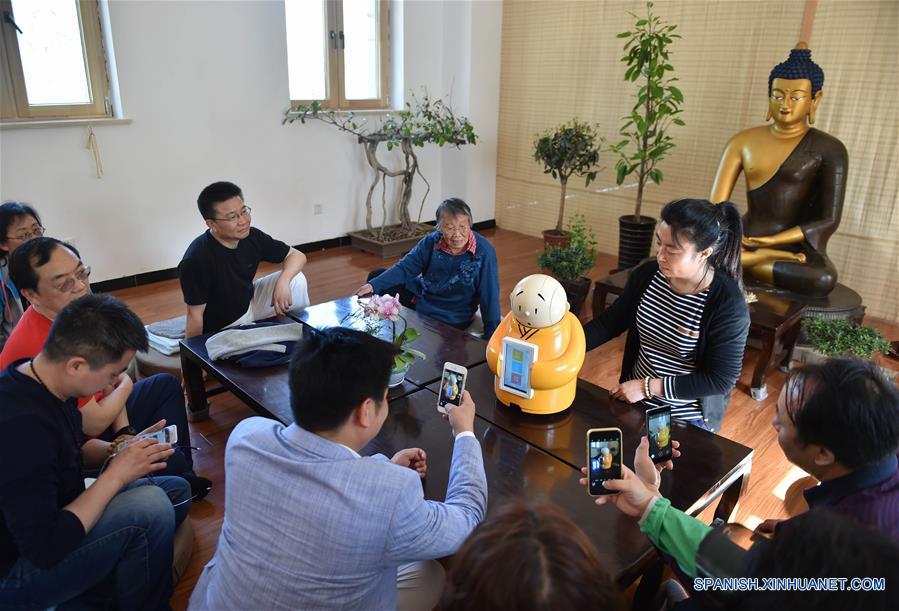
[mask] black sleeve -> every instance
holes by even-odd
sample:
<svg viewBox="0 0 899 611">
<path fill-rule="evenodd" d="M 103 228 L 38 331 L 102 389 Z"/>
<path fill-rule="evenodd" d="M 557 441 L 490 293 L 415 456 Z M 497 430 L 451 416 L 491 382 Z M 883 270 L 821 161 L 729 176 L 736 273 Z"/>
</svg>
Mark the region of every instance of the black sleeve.
<svg viewBox="0 0 899 611">
<path fill-rule="evenodd" d="M 183 258 L 178 267 L 179 279 L 185 304 L 195 306 L 207 304 L 209 300 L 211 288 L 210 284 L 211 274 L 207 266 L 203 265 L 201 259 L 195 256 Z"/>
<path fill-rule="evenodd" d="M 3 467 L 0 477 L 0 512 L 19 554 L 40 568 L 51 568 L 76 548 L 85 535 L 84 527 L 75 514 L 60 508 L 58 504 L 61 472 L 58 463 L 58 450 L 51 441 L 56 439 L 55 433 L 35 420 L 21 417 L 15 423 L 7 421 L 7 428 L 15 430 L 0 447 L 0 463 Z"/>
<path fill-rule="evenodd" d="M 643 288 L 648 274 L 655 273 L 651 261 L 638 267 L 632 272 L 624 289 L 612 304 L 608 307 L 596 318 L 584 325 L 587 351 L 592 350 L 627 331 L 635 315 L 637 306 L 642 295 Z"/>
<path fill-rule="evenodd" d="M 275 263 L 279 263 L 283 262 L 289 252 L 290 248 L 286 243 L 275 239 L 260 230 L 255 228 L 251 228 L 250 238 L 257 250 L 261 259 L 268 262 Z"/>
<path fill-rule="evenodd" d="M 740 290 L 732 286 L 732 290 L 723 292 L 721 301 L 710 315 L 707 328 L 702 331 L 707 334 L 706 346 L 702 354 L 698 355 L 697 368 L 692 374 L 673 377 L 674 399 L 690 399 L 725 394 L 735 386 L 741 372 L 747 337 L 750 323 L 748 307 Z"/>
</svg>

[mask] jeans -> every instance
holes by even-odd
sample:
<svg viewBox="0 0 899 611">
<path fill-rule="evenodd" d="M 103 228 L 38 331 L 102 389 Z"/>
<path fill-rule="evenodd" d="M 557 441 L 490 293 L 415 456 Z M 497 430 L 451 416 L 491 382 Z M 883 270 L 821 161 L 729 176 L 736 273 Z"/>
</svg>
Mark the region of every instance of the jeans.
<svg viewBox="0 0 899 611">
<path fill-rule="evenodd" d="M 191 492 L 186 480 L 176 477 L 155 477 L 152 483 L 148 478 L 140 479 L 123 488 L 108 504 L 99 520 L 74 550 L 52 568 L 40 568 L 20 556 L 6 577 L 0 578 L 0 608 L 43 609 L 54 606 L 58 609 L 97 609 L 111 606 L 130 609 L 168 609 L 172 590 L 173 531 L 189 512 Z"/>
<path fill-rule="evenodd" d="M 176 425 L 178 432 L 178 439 L 175 453 L 168 458 L 166 468 L 158 472 L 159 475 L 193 475 L 193 464 L 190 446 L 190 434 L 184 397 L 180 381 L 170 374 L 158 374 L 135 383 L 126 404 L 129 423 L 139 432 L 161 420 L 166 419 L 166 426 Z M 109 431 L 100 438 L 110 442 L 113 431 Z"/>
</svg>

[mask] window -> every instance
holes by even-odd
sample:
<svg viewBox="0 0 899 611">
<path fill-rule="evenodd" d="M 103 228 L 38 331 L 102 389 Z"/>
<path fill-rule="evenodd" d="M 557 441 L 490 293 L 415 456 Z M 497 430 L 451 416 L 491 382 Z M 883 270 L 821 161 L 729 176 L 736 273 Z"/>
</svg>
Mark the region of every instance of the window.
<svg viewBox="0 0 899 611">
<path fill-rule="evenodd" d="M 285 0 L 290 95 L 292 104 L 321 101 L 325 107 L 335 109 L 375 109 L 388 107 L 388 89 L 389 53 L 387 0 Z"/>
<path fill-rule="evenodd" d="M 2 19 L 0 23 L 0 43 L 2 79 L 2 95 L 0 101 L 0 119 L 12 120 L 111 117 L 111 106 L 108 101 L 108 82 L 97 0 L 0 0 Z"/>
</svg>

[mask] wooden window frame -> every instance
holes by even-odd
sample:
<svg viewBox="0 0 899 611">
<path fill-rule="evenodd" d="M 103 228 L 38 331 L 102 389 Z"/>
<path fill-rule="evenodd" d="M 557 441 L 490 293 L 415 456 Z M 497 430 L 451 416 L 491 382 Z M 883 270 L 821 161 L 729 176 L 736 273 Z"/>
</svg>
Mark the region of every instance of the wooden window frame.
<svg viewBox="0 0 899 611">
<path fill-rule="evenodd" d="M 377 110 L 389 108 L 390 39 L 389 34 L 390 17 L 388 5 L 388 0 L 378 0 L 379 56 L 379 90 L 380 96 L 376 98 L 351 100 L 346 99 L 344 88 L 345 81 L 344 62 L 343 15 L 343 0 L 325 0 L 327 14 L 324 41 L 326 48 L 326 99 L 318 100 L 323 108 L 337 110 Z M 314 100 L 291 100 L 291 106 L 302 105 L 309 106 Z"/>
<path fill-rule="evenodd" d="M 4 121 L 24 121 L 53 119 L 104 118 L 112 117 L 112 106 L 109 95 L 109 82 L 106 57 L 101 26 L 98 0 L 77 0 L 77 4 L 88 84 L 92 102 L 87 104 L 57 105 L 29 105 L 16 30 L 0 16 L 0 41 L 4 57 L 1 63 L 3 93 L 0 99 L 0 118 Z M 0 0 L 0 10 L 12 12 L 12 0 Z"/>
</svg>

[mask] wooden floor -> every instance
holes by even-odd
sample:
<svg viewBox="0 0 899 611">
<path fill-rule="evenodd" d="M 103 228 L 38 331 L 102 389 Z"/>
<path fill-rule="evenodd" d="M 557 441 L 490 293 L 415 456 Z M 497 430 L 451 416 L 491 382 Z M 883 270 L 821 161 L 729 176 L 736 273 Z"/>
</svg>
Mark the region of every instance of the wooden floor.
<svg viewBox="0 0 899 611">
<path fill-rule="evenodd" d="M 738 521 L 751 527 L 764 518 L 786 517 L 805 510 L 800 491 L 812 483 L 806 474 L 788 463 L 779 448 L 771 423 L 776 399 L 785 375 L 775 371 L 768 378 L 769 398 L 757 403 L 747 393 L 758 352 L 748 348 L 742 374 L 725 419 L 721 434 L 756 449 L 748 492 L 739 506 Z M 191 512 L 195 535 L 193 555 L 189 568 L 176 587 L 172 605 L 176 610 L 186 608 L 190 593 L 203 567 L 214 552 L 223 517 L 225 483 L 222 459 L 226 441 L 236 422 L 255 414 L 231 394 L 214 396 L 209 420 L 191 425 L 192 442 L 201 449 L 194 454 L 197 472 L 213 480 L 215 486 L 207 499 L 194 505 Z M 368 271 L 392 262 L 343 247 L 309 254 L 306 270 L 312 304 L 348 295 L 363 284 Z M 536 262 L 537 252 L 542 249 L 542 240 L 509 231 L 495 229 L 484 232 L 496 248 L 500 264 L 500 292 L 503 315 L 509 310 L 508 296 L 515 283 L 522 277 L 539 271 Z M 114 294 L 125 300 L 146 323 L 182 315 L 184 308 L 177 279 L 119 291 Z M 617 382 L 624 341 L 623 336 L 587 354 L 580 377 L 607 388 Z M 594 279 L 606 275 L 614 266 L 616 257 L 601 254 L 591 275 Z M 866 318 L 866 323 L 879 327 L 891 339 L 899 339 L 899 325 Z M 591 297 L 587 298 L 582 319 L 589 320 Z M 263 266 L 259 274 L 269 273 L 275 266 Z"/>
</svg>

